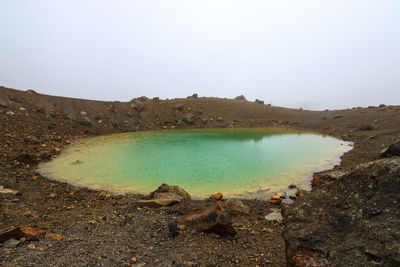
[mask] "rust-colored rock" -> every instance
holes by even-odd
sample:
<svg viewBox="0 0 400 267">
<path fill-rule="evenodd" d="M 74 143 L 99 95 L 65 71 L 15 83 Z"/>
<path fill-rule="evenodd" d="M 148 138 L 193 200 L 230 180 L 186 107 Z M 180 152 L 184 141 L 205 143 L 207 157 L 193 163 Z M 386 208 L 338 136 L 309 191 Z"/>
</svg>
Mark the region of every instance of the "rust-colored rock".
<svg viewBox="0 0 400 267">
<path fill-rule="evenodd" d="M 220 192 L 213 194 L 207 199 L 211 200 L 215 200 L 217 201 L 222 200 L 223 196 L 224 195 Z"/>
<path fill-rule="evenodd" d="M 171 206 L 175 204 L 180 202 L 179 200 L 175 199 L 152 199 L 150 200 L 139 200 L 136 202 L 136 206 L 139 207 L 145 207 L 158 208 L 162 207 Z"/>
<path fill-rule="evenodd" d="M 192 197 L 184 190 L 181 187 L 177 186 L 172 186 L 165 184 L 163 184 L 160 186 L 154 191 L 149 194 L 149 199 L 171 199 L 180 201 L 184 200 L 188 200 Z"/>
<path fill-rule="evenodd" d="M 327 170 L 329 171 L 325 171 L 317 173 L 316 172 L 313 176 L 312 185 L 313 188 L 316 187 L 320 186 L 324 184 L 332 183 L 338 180 L 346 174 L 345 172 L 339 171 Z"/>
<path fill-rule="evenodd" d="M 267 202 L 274 205 L 280 205 L 282 201 L 279 197 L 279 199 L 274 199 L 272 198 L 267 201 Z"/>
<path fill-rule="evenodd" d="M 4 232 L 0 234 L 0 242 L 4 242 L 10 239 L 19 239 L 24 238 L 27 240 L 37 240 L 42 239 L 45 237 L 46 231 L 30 227 L 18 227 L 11 230 Z"/>
<path fill-rule="evenodd" d="M 303 197 L 306 193 L 307 195 L 307 191 L 303 189 L 299 188 L 295 191 L 297 192 L 295 193 L 297 197 Z"/>
<path fill-rule="evenodd" d="M 224 209 L 220 202 L 216 202 L 215 204 L 205 209 L 192 212 L 184 216 L 178 221 L 177 226 L 177 230 L 180 231 L 192 229 L 201 232 L 209 232 L 216 233 L 222 236 L 228 235 L 232 236 L 236 234 L 236 230 L 233 228 L 231 218 L 229 214 Z"/>
</svg>

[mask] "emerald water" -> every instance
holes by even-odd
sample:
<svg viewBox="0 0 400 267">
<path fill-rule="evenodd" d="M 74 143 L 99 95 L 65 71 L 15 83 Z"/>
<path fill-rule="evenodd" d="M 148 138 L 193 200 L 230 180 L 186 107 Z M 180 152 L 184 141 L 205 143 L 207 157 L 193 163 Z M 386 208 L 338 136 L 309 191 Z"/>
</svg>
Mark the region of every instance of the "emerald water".
<svg viewBox="0 0 400 267">
<path fill-rule="evenodd" d="M 218 130 L 190 130 L 130 133 L 84 139 L 70 146 L 58 157 L 39 166 L 39 171 L 48 177 L 78 185 L 121 193 L 126 192 L 149 193 L 163 183 L 180 186 L 194 197 L 203 197 L 216 192 L 222 192 L 226 197 L 264 198 L 279 190 L 286 189 L 289 184 L 294 183 L 309 189 L 312 173 L 330 168 L 339 163 L 341 155 L 350 149 L 348 143 L 334 138 L 315 134 L 278 129 L 220 129 Z"/>
</svg>

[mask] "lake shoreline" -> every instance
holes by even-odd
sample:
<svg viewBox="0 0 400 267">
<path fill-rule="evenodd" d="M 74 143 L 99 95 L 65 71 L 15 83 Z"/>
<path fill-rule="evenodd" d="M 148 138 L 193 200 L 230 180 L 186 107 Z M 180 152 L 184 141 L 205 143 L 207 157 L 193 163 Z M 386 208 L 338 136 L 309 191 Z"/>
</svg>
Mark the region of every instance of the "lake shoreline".
<svg viewBox="0 0 400 267">
<path fill-rule="evenodd" d="M 280 127 L 298 130 L 309 130 L 333 136 L 355 143 L 354 149 L 342 156 L 340 165 L 333 167 L 337 171 L 349 171 L 359 164 L 376 160 L 381 150 L 395 141 L 400 136 L 400 106 L 363 108 L 335 111 L 310 111 L 281 108 L 244 101 L 209 98 L 193 98 L 162 101 L 141 99 L 125 103 L 93 101 L 56 97 L 4 88 L 0 88 L 0 97 L 3 101 L 0 110 L 1 126 L 5 134 L 0 138 L 1 150 L 1 186 L 20 192 L 16 194 L 1 194 L 2 208 L 0 229 L 4 230 L 19 226 L 29 226 L 47 230 L 46 239 L 34 242 L 26 241 L 11 249 L 3 249 L 0 254 L 0 263 L 6 266 L 33 264 L 72 265 L 76 264 L 103 265 L 131 264 L 135 262 L 159 266 L 195 263 L 199 265 L 209 264 L 224 265 L 229 264 L 286 266 L 285 241 L 282 237 L 282 223 L 265 220 L 264 216 L 276 210 L 277 206 L 261 201 L 243 201 L 253 209 L 250 215 L 233 217 L 233 225 L 238 231 L 236 238 L 221 238 L 213 234 L 203 234 L 187 232 L 174 238 L 169 235 L 168 224 L 189 211 L 185 208 L 166 207 L 160 210 L 135 207 L 136 201 L 146 196 L 130 194 L 121 196 L 74 186 L 42 177 L 35 169 L 38 163 L 60 153 L 64 146 L 84 137 L 143 130 L 243 127 Z M 204 208 L 211 203 L 206 201 L 191 201 L 190 209 Z M 60 240 L 55 239 L 50 234 L 63 236 Z M 118 240 L 116 246 L 113 240 Z"/>
</svg>

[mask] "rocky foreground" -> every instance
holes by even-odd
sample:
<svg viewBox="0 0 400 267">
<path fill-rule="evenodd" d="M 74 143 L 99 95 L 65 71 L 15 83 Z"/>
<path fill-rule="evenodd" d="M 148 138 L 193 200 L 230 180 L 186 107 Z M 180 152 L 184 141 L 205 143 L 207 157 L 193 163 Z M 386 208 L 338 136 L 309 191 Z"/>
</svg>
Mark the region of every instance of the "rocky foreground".
<svg viewBox="0 0 400 267">
<path fill-rule="evenodd" d="M 251 103 L 242 98 L 234 100 L 198 97 L 194 95 L 186 99 L 163 100 L 142 97 L 133 99 L 129 102 L 102 102 L 42 95 L 30 90 L 25 92 L 2 87 L 0 91 L 0 227 L 0 266 L 80 266 L 84 265 L 115 266 L 202 266 L 206 265 L 273 266 L 398 266 L 400 253 L 399 236 L 399 161 L 395 145 L 380 157 L 380 151 L 400 138 L 400 106 L 385 106 L 321 112 L 289 109 L 265 105 L 261 100 Z M 343 156 L 341 165 L 335 167 L 333 171 L 314 175 L 313 190 L 309 193 L 298 190 L 298 198 L 292 206 L 285 206 L 279 197 L 268 202 L 253 200 L 226 200 L 217 194 L 205 201 L 195 201 L 185 197 L 157 197 L 157 192 L 150 196 L 132 195 L 114 195 L 107 192 L 90 190 L 51 180 L 38 174 L 35 169 L 38 163 L 58 155 L 64 147 L 76 139 L 90 136 L 131 131 L 197 128 L 260 127 L 282 127 L 314 131 L 335 136 L 354 143 L 354 149 Z M 281 207 L 285 218 L 283 222 L 279 218 Z"/>
</svg>

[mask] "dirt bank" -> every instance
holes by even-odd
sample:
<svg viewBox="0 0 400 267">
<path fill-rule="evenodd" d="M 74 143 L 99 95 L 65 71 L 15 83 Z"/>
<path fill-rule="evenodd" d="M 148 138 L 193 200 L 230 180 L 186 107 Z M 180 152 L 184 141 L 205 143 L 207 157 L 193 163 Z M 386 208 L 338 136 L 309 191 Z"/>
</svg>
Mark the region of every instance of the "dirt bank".
<svg viewBox="0 0 400 267">
<path fill-rule="evenodd" d="M 48 159 L 60 153 L 65 145 L 69 144 L 77 138 L 114 133 L 134 131 L 194 128 L 251 127 L 275 126 L 311 130 L 339 137 L 345 140 L 355 142 L 354 149 L 342 157 L 342 164 L 334 169 L 346 171 L 350 170 L 360 163 L 375 160 L 382 148 L 395 141 L 400 135 L 400 106 L 360 108 L 334 111 L 310 111 L 282 108 L 239 100 L 208 98 L 195 98 L 164 100 L 138 98 L 126 103 L 93 101 L 42 95 L 32 91 L 21 91 L 0 87 L 0 185 L 18 191 L 17 195 L 1 194 L 0 231 L 18 226 L 30 226 L 47 230 L 46 238 L 40 241 L 25 241 L 12 248 L 2 249 L 0 253 L 0 263 L 5 266 L 64 265 L 72 266 L 93 265 L 110 266 L 128 264 L 156 266 L 199 265 L 221 265 L 286 266 L 285 245 L 282 235 L 283 224 L 265 220 L 264 216 L 277 207 L 263 201 L 245 201 L 252 209 L 251 214 L 233 218 L 233 224 L 238 233 L 234 238 L 221 237 L 211 234 L 186 232 L 174 238 L 170 234 L 167 225 L 188 212 L 187 208 L 165 208 L 158 210 L 135 207 L 135 201 L 143 196 L 134 195 L 116 196 L 103 192 L 89 190 L 50 180 L 34 171 L 38 162 Z M 207 206 L 207 202 L 193 200 L 189 206 L 193 209 Z M 63 236 L 60 240 L 51 237 L 51 233 Z"/>
</svg>

